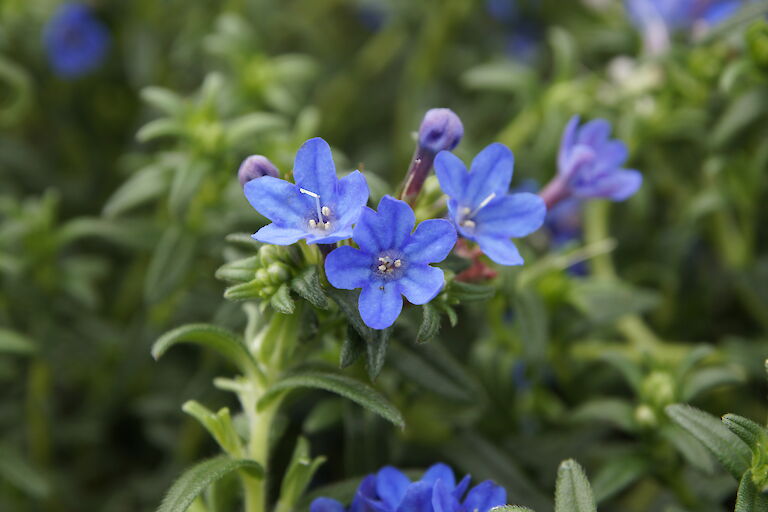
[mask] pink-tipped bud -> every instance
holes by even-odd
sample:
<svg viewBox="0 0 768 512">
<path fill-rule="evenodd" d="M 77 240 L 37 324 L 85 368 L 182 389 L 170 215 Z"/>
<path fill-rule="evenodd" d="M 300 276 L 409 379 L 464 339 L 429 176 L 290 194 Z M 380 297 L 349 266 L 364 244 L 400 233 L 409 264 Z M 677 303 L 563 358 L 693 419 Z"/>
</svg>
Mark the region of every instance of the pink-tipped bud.
<svg viewBox="0 0 768 512">
<path fill-rule="evenodd" d="M 435 154 L 441 151 L 446 150 L 450 151 L 456 147 L 460 141 L 463 135 L 463 125 L 460 119 L 452 110 L 445 108 L 438 108 L 434 109 L 430 109 L 425 115 L 419 130 L 419 147 Z"/>
<path fill-rule="evenodd" d="M 238 179 L 242 187 L 249 181 L 265 176 L 279 177 L 279 171 L 274 164 L 265 157 L 261 155 L 251 155 L 243 161 L 238 170 Z"/>
</svg>

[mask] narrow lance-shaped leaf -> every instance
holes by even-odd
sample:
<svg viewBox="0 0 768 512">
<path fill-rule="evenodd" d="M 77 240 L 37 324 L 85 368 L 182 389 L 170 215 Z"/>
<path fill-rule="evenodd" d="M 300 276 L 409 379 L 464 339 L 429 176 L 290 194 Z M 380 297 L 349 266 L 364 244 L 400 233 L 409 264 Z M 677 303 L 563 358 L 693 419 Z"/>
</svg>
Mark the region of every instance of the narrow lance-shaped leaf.
<svg viewBox="0 0 768 512">
<path fill-rule="evenodd" d="M 404 421 L 399 411 L 392 405 L 379 392 L 362 382 L 343 375 L 327 372 L 311 371 L 287 376 L 270 387 L 258 402 L 257 407 L 261 410 L 284 393 L 293 389 L 305 387 L 321 389 L 336 393 L 357 403 L 400 427 L 404 427 Z"/>
<path fill-rule="evenodd" d="M 189 324 L 172 330 L 160 337 L 154 344 L 152 348 L 152 356 L 158 360 L 169 348 L 180 343 L 191 343 L 201 345 L 212 349 L 218 352 L 239 368 L 243 372 L 249 375 L 257 371 L 257 364 L 239 336 L 230 331 L 211 324 Z"/>
<path fill-rule="evenodd" d="M 740 481 L 735 508 L 735 512 L 768 512 L 768 497 L 759 491 L 754 484 L 751 471 L 746 471 Z"/>
<path fill-rule="evenodd" d="M 263 469 L 257 461 L 242 459 L 231 459 L 224 456 L 220 456 L 199 463 L 185 471 L 171 487 L 156 512 L 183 512 L 187 510 L 195 499 L 210 485 L 235 470 L 241 469 L 247 471 L 252 477 L 263 478 Z"/>
<path fill-rule="evenodd" d="M 735 435 L 728 430 L 718 419 L 702 411 L 690 406 L 681 404 L 674 404 L 666 407 L 667 415 L 676 423 L 700 441 L 703 445 L 707 447 L 723 465 L 735 478 L 739 479 L 749 467 L 751 462 L 751 453 L 749 447 Z"/>
<path fill-rule="evenodd" d="M 555 500 L 555 512 L 596 512 L 596 507 L 591 488 L 584 472 L 580 465 L 573 460 L 566 460 L 559 466 L 556 485 Z"/>
<path fill-rule="evenodd" d="M 722 419 L 724 425 L 754 451 L 758 448 L 758 444 L 766 439 L 768 433 L 765 428 L 750 419 L 734 414 L 726 414 Z"/>
<path fill-rule="evenodd" d="M 293 455 L 285 474 L 281 487 L 280 496 L 276 508 L 276 512 L 289 512 L 294 510 L 296 504 L 301 497 L 319 466 L 325 462 L 325 457 L 321 457 L 311 458 L 308 440 L 300 436 L 297 442 Z"/>
</svg>

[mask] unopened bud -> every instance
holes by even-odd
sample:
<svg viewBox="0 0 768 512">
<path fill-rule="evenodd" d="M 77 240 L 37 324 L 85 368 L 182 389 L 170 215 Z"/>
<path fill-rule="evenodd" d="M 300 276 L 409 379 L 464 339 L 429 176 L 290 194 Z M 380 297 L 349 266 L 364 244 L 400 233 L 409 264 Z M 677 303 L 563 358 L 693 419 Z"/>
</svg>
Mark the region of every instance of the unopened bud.
<svg viewBox="0 0 768 512">
<path fill-rule="evenodd" d="M 265 285 L 269 283 L 269 274 L 266 269 L 262 268 L 258 270 L 257 270 L 255 274 L 255 280 L 259 282 L 260 284 Z"/>
<path fill-rule="evenodd" d="M 238 179 L 242 187 L 249 181 L 265 176 L 279 177 L 279 171 L 274 164 L 265 157 L 261 155 L 251 155 L 244 160 L 240 166 L 238 172 Z"/>
<path fill-rule="evenodd" d="M 452 110 L 445 108 L 438 108 L 434 109 L 430 109 L 425 115 L 419 130 L 419 144 L 420 148 L 425 149 L 435 154 L 443 150 L 452 150 L 457 146 L 463 135 L 463 125 L 460 119 Z"/>
<path fill-rule="evenodd" d="M 290 276 L 288 268 L 284 263 L 276 262 L 269 265 L 267 271 L 270 277 L 270 284 L 279 284 L 285 282 Z"/>
</svg>

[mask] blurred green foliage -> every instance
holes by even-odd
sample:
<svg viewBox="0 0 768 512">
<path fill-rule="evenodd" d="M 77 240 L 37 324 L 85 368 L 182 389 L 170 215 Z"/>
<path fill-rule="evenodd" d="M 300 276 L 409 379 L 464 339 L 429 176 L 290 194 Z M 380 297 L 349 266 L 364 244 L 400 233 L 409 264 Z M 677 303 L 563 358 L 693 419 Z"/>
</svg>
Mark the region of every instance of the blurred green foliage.
<svg viewBox="0 0 768 512">
<path fill-rule="evenodd" d="M 159 334 L 185 322 L 208 322 L 242 331 L 247 321 L 239 306 L 223 300 L 225 286 L 215 276 L 237 283 L 226 292 L 234 299 L 259 279 L 274 287 L 267 294 L 278 311 L 301 286 L 302 269 L 260 260 L 263 250 L 225 235 L 253 231 L 263 222 L 247 204 L 235 177 L 238 163 L 251 152 L 267 155 L 286 174 L 297 147 L 309 137 L 321 135 L 333 146 L 340 170 L 364 169 L 375 201 L 403 178 L 420 118 L 429 107 L 450 107 L 462 117 L 467 135 L 455 152 L 465 160 L 495 139 L 516 153 L 515 186 L 530 178 L 544 184 L 553 174 L 561 130 L 571 114 L 608 118 L 632 150 L 631 163 L 646 179 L 639 195 L 622 205 L 591 204 L 585 217 L 585 240 L 550 253 L 545 233 L 528 239 L 524 268 L 500 269 L 496 292 L 449 289 L 433 305 L 450 319 L 425 328 L 414 314 L 393 335 L 376 387 L 402 411 L 407 429 L 393 428 L 383 419 L 324 393 L 298 395 L 282 409 L 283 428 L 293 435 L 277 444 L 273 463 L 281 475 L 290 463 L 294 436 L 303 433 L 328 461 L 317 471 L 314 486 L 356 478 L 385 464 L 422 468 L 442 458 L 479 479 L 490 478 L 505 486 L 513 503 L 549 511 L 559 461 L 572 457 L 585 464 L 600 511 L 731 510 L 739 483 L 715 464 L 707 451 L 665 412 L 672 403 L 689 402 L 712 413 L 765 418 L 764 361 L 768 355 L 768 23 L 760 17 L 733 20 L 696 43 L 681 37 L 665 56 L 648 58 L 618 2 L 540 1 L 527 20 L 538 28 L 534 59 L 521 59 L 505 50 L 506 27 L 491 18 L 480 0 L 359 2 L 355 0 L 93 1 L 114 37 L 110 53 L 100 70 L 74 81 L 57 78 L 48 68 L 40 35 L 57 2 L 50 0 L 5 0 L 0 7 L 0 510 L 124 511 L 152 510 L 182 467 L 217 451 L 200 426 L 178 408 L 192 398 L 234 406 L 231 396 L 207 384 L 224 370 L 216 357 L 182 349 L 155 365 L 149 349 Z M 304 342 L 317 344 L 321 360 L 338 365 L 347 335 L 341 327 L 320 333 L 307 324 Z M 585 278 L 566 272 L 572 264 L 587 259 L 591 270 Z M 344 371 L 367 380 L 363 363 Z"/>
</svg>

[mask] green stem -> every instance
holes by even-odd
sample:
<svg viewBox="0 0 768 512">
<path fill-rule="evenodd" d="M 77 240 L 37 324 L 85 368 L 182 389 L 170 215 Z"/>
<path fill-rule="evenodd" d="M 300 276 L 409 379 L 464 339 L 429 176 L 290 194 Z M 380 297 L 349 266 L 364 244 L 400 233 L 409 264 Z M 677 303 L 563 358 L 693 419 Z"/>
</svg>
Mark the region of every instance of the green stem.
<svg viewBox="0 0 768 512">
<path fill-rule="evenodd" d="M 628 314 L 618 320 L 617 327 L 626 338 L 639 349 L 644 352 L 652 351 L 662 342 L 638 314 Z M 593 244 L 607 239 L 609 235 L 609 212 L 610 204 L 606 201 L 591 201 L 586 209 L 585 224 L 585 239 L 588 244 Z M 591 261 L 591 268 L 594 275 L 600 279 L 609 280 L 618 280 L 617 274 L 609 253 L 602 253 L 595 256 Z"/>
<path fill-rule="evenodd" d="M 241 478 L 244 490 L 245 504 L 245 512 L 265 512 L 267 507 L 266 478 L 268 474 L 269 444 L 269 434 L 277 406 L 272 405 L 266 410 L 253 414 L 250 419 L 250 439 L 248 445 L 248 458 L 258 461 L 264 469 L 264 478 L 256 478 L 243 472 Z"/>
</svg>

